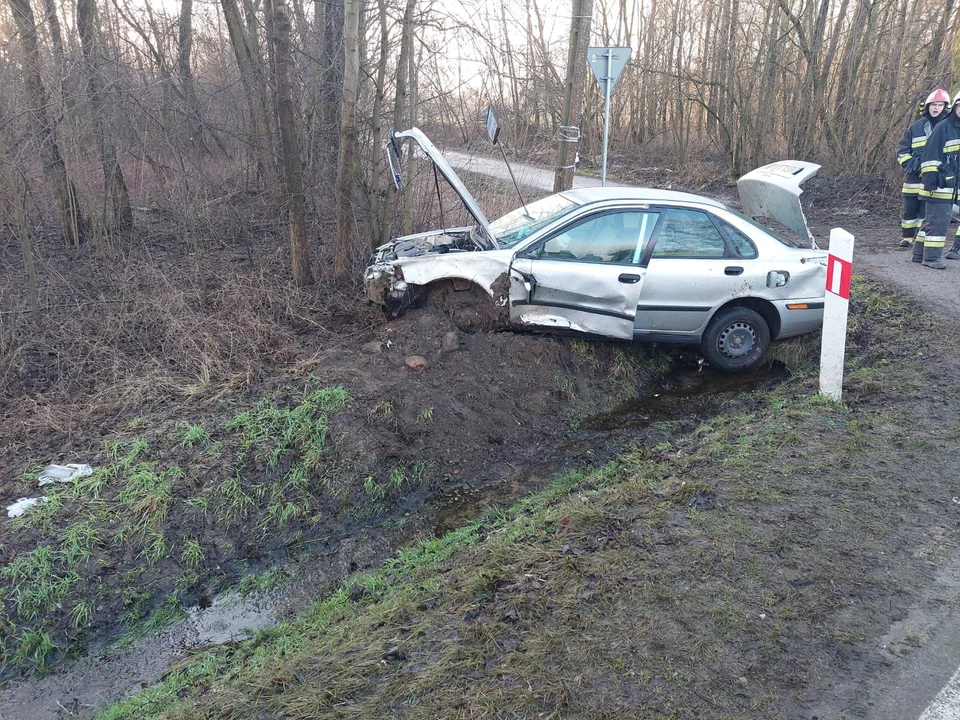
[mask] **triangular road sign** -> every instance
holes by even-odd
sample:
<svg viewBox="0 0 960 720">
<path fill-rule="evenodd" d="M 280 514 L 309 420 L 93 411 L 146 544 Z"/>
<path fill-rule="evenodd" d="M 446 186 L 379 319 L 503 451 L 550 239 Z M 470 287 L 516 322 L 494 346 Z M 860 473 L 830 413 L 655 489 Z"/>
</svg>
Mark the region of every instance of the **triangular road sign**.
<svg viewBox="0 0 960 720">
<path fill-rule="evenodd" d="M 632 47 L 589 47 L 588 52 L 588 62 L 605 95 L 611 94 L 632 53 Z M 609 58 L 609 87 L 607 82 L 608 74 L 608 56 Z"/>
</svg>

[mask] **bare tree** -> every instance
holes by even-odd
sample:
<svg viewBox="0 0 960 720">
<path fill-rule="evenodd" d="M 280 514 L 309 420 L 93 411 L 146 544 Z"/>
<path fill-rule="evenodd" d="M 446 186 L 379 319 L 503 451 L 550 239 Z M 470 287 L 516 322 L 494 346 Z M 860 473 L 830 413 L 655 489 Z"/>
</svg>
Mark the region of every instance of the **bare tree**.
<svg viewBox="0 0 960 720">
<path fill-rule="evenodd" d="M 130 229 L 133 225 L 133 215 L 128 191 L 113 139 L 107 139 L 105 127 L 104 99 L 101 84 L 101 65 L 99 57 L 99 41 L 97 35 L 98 22 L 95 0 L 77 0 L 77 26 L 87 73 L 88 89 L 93 118 L 93 129 L 101 159 L 106 192 L 111 204 L 113 213 L 112 220 L 117 229 L 122 231 Z"/>
<path fill-rule="evenodd" d="M 417 0 L 406 0 L 401 30 L 400 52 L 397 61 L 393 110 L 392 119 L 392 128 L 396 130 L 402 130 L 403 113 L 407 92 L 407 78 L 410 71 L 410 57 L 412 53 L 413 33 L 413 18 Z M 382 230 L 381 239 L 383 243 L 389 241 L 391 234 L 394 207 L 395 191 L 394 184 L 388 183 L 382 211 Z"/>
<path fill-rule="evenodd" d="M 558 143 L 558 159 L 554 183 L 554 191 L 559 192 L 572 187 L 574 167 L 569 151 L 572 144 L 568 140 L 564 127 L 570 126 L 575 112 L 579 113 L 585 78 L 584 62 L 590 35 L 593 0 L 573 0 L 573 16 L 572 16 L 566 79 L 564 85 L 564 96 L 561 120 L 560 137 Z"/>
<path fill-rule="evenodd" d="M 340 120 L 340 144 L 336 196 L 334 251 L 334 276 L 340 279 L 346 274 L 352 254 L 355 230 L 354 199 L 357 172 L 356 163 L 357 128 L 356 122 L 359 87 L 359 65 L 360 57 L 359 34 L 359 10 L 360 0 L 344 0 L 343 46 L 344 50 L 344 65 Z"/>
<path fill-rule="evenodd" d="M 302 168 L 296 126 L 291 79 L 292 58 L 290 46 L 291 24 L 286 0 L 273 0 L 273 32 L 272 41 L 274 62 L 277 110 L 280 134 L 289 221 L 292 265 L 294 283 L 299 287 L 307 286 L 314 282 L 310 259 L 310 252 L 306 234 L 305 203 L 302 185 Z"/>
<path fill-rule="evenodd" d="M 178 28 L 178 73 L 187 113 L 190 136 L 191 141 L 198 146 L 203 147 L 203 120 L 198 97 L 196 91 L 191 59 L 193 40 L 192 18 L 193 14 L 193 0 L 181 0 Z"/>
<path fill-rule="evenodd" d="M 41 77 L 41 62 L 34 16 L 28 0 L 9 0 L 19 34 L 21 47 L 24 55 L 23 78 L 30 109 L 29 116 L 39 143 L 44 172 L 51 186 L 59 208 L 63 233 L 69 245 L 77 248 L 86 241 L 86 224 L 77 194 L 60 151 L 54 126 L 47 112 L 49 97 Z"/>
<path fill-rule="evenodd" d="M 269 119 L 265 94 L 265 88 L 258 84 L 259 64 L 255 48 L 251 46 L 250 36 L 239 11 L 236 0 L 220 0 L 238 67 L 251 118 L 251 142 L 257 165 L 258 174 L 270 185 L 276 176 Z"/>
</svg>

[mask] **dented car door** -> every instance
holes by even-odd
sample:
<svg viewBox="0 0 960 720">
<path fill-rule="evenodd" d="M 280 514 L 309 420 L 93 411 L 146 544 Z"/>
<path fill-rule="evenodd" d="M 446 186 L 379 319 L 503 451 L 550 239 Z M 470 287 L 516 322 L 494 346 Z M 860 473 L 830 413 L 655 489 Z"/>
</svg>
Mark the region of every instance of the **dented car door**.
<svg viewBox="0 0 960 720">
<path fill-rule="evenodd" d="M 637 306 L 644 280 L 643 255 L 657 221 L 658 214 L 642 209 L 603 211 L 579 218 L 555 230 L 517 253 L 511 266 L 510 309 L 511 320 L 516 323 L 554 329 L 566 329 L 632 340 Z"/>
</svg>

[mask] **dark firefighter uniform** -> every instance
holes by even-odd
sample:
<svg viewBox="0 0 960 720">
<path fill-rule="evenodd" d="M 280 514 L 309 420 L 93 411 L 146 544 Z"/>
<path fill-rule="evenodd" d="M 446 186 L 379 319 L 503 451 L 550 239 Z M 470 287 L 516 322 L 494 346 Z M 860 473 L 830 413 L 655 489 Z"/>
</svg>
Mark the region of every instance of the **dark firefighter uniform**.
<svg viewBox="0 0 960 720">
<path fill-rule="evenodd" d="M 897 153 L 897 162 L 906 170 L 902 188 L 902 234 L 901 247 L 907 247 L 916 238 L 924 217 L 924 203 L 919 196 L 922 186 L 920 171 L 922 151 L 931 132 L 941 119 L 947 115 L 950 107 L 946 107 L 936 118 L 930 114 L 930 104 L 934 102 L 942 102 L 949 106 L 951 97 L 945 90 L 937 89 L 928 96 L 922 108 L 922 117 L 910 124 L 903 134 L 898 144 Z"/>
<path fill-rule="evenodd" d="M 941 259 L 953 206 L 960 192 L 960 120 L 956 112 L 960 107 L 960 93 L 942 122 L 937 125 L 926 142 L 921 158 L 921 175 L 922 187 L 919 198 L 925 203 L 925 214 L 920 233 L 921 237 L 915 245 L 913 259 L 929 267 L 941 269 L 945 267 Z M 918 259 L 917 245 L 923 242 L 922 257 Z"/>
</svg>

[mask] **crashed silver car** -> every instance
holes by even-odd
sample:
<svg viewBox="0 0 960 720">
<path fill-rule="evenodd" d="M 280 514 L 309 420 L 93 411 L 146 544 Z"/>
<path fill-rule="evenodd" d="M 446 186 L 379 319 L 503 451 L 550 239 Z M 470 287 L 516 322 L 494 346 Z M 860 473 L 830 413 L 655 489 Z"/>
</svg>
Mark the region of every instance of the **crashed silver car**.
<svg viewBox="0 0 960 720">
<path fill-rule="evenodd" d="M 401 237 L 376 249 L 365 272 L 366 296 L 395 316 L 425 301 L 433 293 L 481 297 L 509 325 L 557 332 L 566 331 L 627 340 L 698 344 L 709 364 L 727 372 L 752 368 L 763 358 L 771 341 L 819 330 L 824 306 L 826 253 L 817 248 L 799 204 L 800 184 L 817 173 L 819 165 L 790 160 L 758 168 L 739 179 L 738 188 L 744 215 L 703 196 L 657 189 L 600 187 L 562 192 L 525 205 L 490 223 L 443 156 L 422 132 L 415 128 L 393 136 L 416 141 L 460 198 L 476 222 L 473 226 L 438 230 Z M 753 220 L 757 217 L 772 218 L 804 239 L 808 247 L 799 247 Z"/>
</svg>

